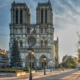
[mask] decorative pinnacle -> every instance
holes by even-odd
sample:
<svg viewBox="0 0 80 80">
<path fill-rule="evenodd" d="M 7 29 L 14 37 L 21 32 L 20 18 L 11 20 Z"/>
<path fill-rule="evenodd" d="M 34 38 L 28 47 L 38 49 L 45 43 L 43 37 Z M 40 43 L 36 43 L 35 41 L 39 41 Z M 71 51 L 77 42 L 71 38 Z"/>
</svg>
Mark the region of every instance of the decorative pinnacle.
<svg viewBox="0 0 80 80">
<path fill-rule="evenodd" d="M 48 0 L 48 3 L 50 3 L 50 0 Z"/>
<path fill-rule="evenodd" d="M 13 3 L 15 3 L 15 0 L 13 0 Z"/>
</svg>

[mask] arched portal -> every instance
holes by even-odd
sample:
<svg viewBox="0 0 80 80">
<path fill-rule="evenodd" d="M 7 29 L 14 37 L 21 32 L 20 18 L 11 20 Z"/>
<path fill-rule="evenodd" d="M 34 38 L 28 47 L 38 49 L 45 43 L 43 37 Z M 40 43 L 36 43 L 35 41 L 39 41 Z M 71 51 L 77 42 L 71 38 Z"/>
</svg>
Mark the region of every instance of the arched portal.
<svg viewBox="0 0 80 80">
<path fill-rule="evenodd" d="M 31 66 L 33 69 L 36 65 L 36 59 L 34 55 L 31 55 Z M 30 66 L 30 58 L 29 54 L 26 58 L 26 59 L 25 63 L 26 61 L 25 66 L 28 67 Z"/>
<path fill-rule="evenodd" d="M 47 57 L 44 55 L 42 55 L 39 60 L 40 66 L 42 68 L 44 68 L 45 65 L 47 68 Z M 44 62 L 44 58 L 45 56 L 46 60 Z"/>
</svg>

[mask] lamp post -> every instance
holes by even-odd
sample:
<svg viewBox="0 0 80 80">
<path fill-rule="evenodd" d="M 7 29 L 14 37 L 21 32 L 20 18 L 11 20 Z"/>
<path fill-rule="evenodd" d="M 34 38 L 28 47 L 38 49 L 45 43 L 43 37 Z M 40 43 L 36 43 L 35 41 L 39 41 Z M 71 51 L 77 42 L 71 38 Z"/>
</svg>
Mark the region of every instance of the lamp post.
<svg viewBox="0 0 80 80">
<path fill-rule="evenodd" d="M 52 71 L 52 60 L 50 60 L 51 65 L 50 70 L 51 73 Z"/>
<path fill-rule="evenodd" d="M 45 66 L 46 57 L 43 58 L 44 62 L 44 75 L 46 75 L 46 71 Z"/>
<path fill-rule="evenodd" d="M 55 69 L 55 62 L 53 60 L 53 72 Z"/>
<path fill-rule="evenodd" d="M 28 51 L 30 59 L 30 70 L 29 74 L 30 72 L 29 79 L 30 80 L 32 80 L 32 75 L 31 64 L 31 57 L 34 53 L 34 50 L 30 47 L 29 46 Z"/>
</svg>

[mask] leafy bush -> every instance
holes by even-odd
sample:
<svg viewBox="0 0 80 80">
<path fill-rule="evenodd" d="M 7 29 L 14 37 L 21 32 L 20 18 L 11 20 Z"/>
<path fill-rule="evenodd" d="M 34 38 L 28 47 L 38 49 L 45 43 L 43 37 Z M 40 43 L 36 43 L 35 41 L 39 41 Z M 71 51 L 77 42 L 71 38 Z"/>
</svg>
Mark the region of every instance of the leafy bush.
<svg viewBox="0 0 80 80">
<path fill-rule="evenodd" d="M 25 71 L 29 71 L 29 69 L 27 68 L 0 68 L 0 72 L 11 72 L 22 71 L 22 70 Z"/>
</svg>

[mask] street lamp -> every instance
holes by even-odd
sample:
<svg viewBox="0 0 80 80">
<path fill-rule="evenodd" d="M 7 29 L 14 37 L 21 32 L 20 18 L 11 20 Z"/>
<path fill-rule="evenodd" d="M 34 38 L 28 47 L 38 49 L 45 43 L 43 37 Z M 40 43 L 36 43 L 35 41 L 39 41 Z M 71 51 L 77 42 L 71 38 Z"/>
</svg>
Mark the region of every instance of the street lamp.
<svg viewBox="0 0 80 80">
<path fill-rule="evenodd" d="M 30 59 L 30 73 L 29 80 L 32 80 L 32 75 L 31 64 L 31 58 L 34 53 L 34 52 L 33 48 L 29 47 L 28 50 L 29 55 Z"/>
<path fill-rule="evenodd" d="M 44 75 L 46 75 L 45 65 L 46 57 L 43 58 L 44 62 Z"/>
<path fill-rule="evenodd" d="M 53 72 L 55 69 L 55 62 L 53 60 Z"/>
<path fill-rule="evenodd" d="M 50 70 L 51 73 L 52 71 L 52 60 L 50 60 L 51 65 Z"/>
</svg>

